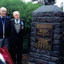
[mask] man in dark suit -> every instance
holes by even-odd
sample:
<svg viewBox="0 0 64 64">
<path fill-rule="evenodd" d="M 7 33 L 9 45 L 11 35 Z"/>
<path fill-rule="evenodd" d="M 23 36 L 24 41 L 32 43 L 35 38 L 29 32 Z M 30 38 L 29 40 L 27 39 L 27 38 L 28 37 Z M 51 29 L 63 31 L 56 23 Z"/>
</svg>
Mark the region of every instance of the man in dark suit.
<svg viewBox="0 0 64 64">
<path fill-rule="evenodd" d="M 14 11 L 13 13 L 14 19 L 11 19 L 10 23 L 11 25 L 10 40 L 10 53 L 15 64 L 21 64 L 22 56 L 22 46 L 23 40 L 24 26 L 24 20 L 20 19 L 20 15 L 18 11 Z"/>
<path fill-rule="evenodd" d="M 10 22 L 10 17 L 9 17 L 6 15 L 7 11 L 8 10 L 4 7 L 1 7 L 0 10 L 0 14 L 1 12 L 0 17 L 0 47 L 6 46 L 8 50 L 8 39 L 10 31 L 10 25 L 8 24 L 10 24 L 9 20 Z"/>
</svg>

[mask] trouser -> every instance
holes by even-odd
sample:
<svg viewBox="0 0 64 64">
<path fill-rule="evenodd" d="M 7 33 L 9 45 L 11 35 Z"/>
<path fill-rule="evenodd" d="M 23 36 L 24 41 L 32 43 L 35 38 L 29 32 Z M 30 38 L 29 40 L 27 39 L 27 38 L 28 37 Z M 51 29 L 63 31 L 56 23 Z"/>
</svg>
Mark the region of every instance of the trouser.
<svg viewBox="0 0 64 64">
<path fill-rule="evenodd" d="M 2 48 L 3 44 L 3 39 L 0 38 L 0 48 Z"/>
<path fill-rule="evenodd" d="M 9 51 L 9 43 L 8 38 L 2 39 L 1 37 L 0 42 L 0 48 L 3 48 L 1 47 L 6 46 L 6 47 Z"/>
<path fill-rule="evenodd" d="M 15 41 L 10 43 L 10 53 L 13 60 L 15 64 L 21 64 L 22 60 L 22 40 L 20 43 L 19 39 L 17 42 L 17 40 Z"/>
</svg>

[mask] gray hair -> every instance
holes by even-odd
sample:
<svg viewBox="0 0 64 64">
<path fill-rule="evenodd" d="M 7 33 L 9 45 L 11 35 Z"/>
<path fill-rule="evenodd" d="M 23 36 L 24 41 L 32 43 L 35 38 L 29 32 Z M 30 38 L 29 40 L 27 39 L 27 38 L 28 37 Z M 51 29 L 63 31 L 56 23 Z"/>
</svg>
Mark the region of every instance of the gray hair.
<svg viewBox="0 0 64 64">
<path fill-rule="evenodd" d="M 0 11 L 5 10 L 7 13 L 7 9 L 5 7 L 1 7 L 0 10 Z"/>
<path fill-rule="evenodd" d="M 13 17 L 15 14 L 19 14 L 20 15 L 19 11 L 14 11 L 13 13 Z"/>
</svg>

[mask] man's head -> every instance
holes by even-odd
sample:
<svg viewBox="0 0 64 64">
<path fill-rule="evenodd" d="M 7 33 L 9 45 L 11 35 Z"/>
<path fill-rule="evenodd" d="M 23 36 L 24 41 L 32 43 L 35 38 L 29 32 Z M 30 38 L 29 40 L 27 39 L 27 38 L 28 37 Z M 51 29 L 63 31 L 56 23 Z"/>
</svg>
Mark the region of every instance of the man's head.
<svg viewBox="0 0 64 64">
<path fill-rule="evenodd" d="M 5 7 L 2 7 L 0 8 L 1 12 L 1 16 L 4 17 L 6 16 L 7 10 Z"/>
<path fill-rule="evenodd" d="M 16 19 L 19 19 L 20 17 L 20 13 L 18 11 L 14 11 L 13 13 L 13 17 Z"/>
</svg>

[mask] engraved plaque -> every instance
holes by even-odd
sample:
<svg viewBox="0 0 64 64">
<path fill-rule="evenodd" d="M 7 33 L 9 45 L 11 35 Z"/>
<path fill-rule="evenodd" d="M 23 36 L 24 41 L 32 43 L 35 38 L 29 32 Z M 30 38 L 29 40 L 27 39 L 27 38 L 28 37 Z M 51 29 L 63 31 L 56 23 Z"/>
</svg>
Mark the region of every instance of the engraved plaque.
<svg viewBox="0 0 64 64">
<path fill-rule="evenodd" d="M 44 37 L 48 38 L 46 37 L 51 38 L 52 32 L 52 25 L 50 24 L 36 24 L 36 36 Z"/>
<path fill-rule="evenodd" d="M 36 38 L 35 47 L 38 48 L 45 50 L 51 50 L 52 42 L 52 31 L 53 27 L 52 24 L 36 24 Z"/>
</svg>

